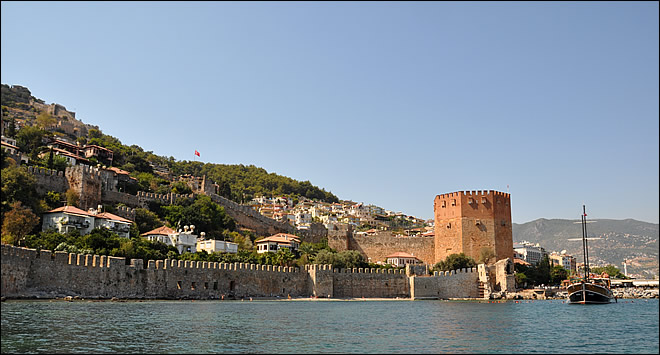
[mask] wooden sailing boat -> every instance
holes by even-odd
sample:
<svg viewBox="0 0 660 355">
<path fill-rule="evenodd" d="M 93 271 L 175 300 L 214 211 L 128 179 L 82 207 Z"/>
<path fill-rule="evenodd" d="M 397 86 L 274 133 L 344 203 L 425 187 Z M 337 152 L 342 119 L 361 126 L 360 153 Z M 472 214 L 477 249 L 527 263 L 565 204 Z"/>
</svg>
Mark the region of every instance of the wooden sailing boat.
<svg viewBox="0 0 660 355">
<path fill-rule="evenodd" d="M 612 300 L 616 300 L 610 288 L 611 286 L 609 275 L 603 275 L 600 277 L 596 277 L 590 274 L 588 254 L 588 244 L 586 220 L 586 208 L 583 204 L 582 223 L 582 236 L 584 260 L 584 277 L 571 280 L 571 284 L 567 288 L 569 304 L 609 304 Z"/>
</svg>

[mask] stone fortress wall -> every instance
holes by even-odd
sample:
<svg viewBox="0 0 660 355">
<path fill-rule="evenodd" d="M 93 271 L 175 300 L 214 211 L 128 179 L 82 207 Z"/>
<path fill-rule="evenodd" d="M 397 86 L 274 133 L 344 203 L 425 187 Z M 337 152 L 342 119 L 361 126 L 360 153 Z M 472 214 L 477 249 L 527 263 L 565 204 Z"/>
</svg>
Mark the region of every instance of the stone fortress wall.
<svg viewBox="0 0 660 355">
<path fill-rule="evenodd" d="M 395 236 L 390 232 L 380 231 L 373 235 L 356 235 L 352 233 L 338 234 L 328 234 L 328 245 L 332 248 L 338 251 L 351 250 L 356 250 L 371 259 L 370 262 L 385 261 L 387 256 L 397 252 L 405 252 L 415 256 L 425 263 L 429 264 L 433 264 L 435 259 L 434 250 L 434 237 L 410 236 Z"/>
<path fill-rule="evenodd" d="M 100 168 L 82 165 L 67 167 L 64 173 L 53 170 L 35 167 L 28 167 L 28 171 L 37 179 L 36 189 L 41 195 L 49 191 L 64 193 L 70 188 L 80 196 L 79 207 L 84 210 L 95 208 L 100 204 L 117 204 L 121 203 L 132 208 L 147 207 L 147 203 L 151 201 L 169 205 L 173 203 L 180 198 L 194 198 L 195 193 L 187 194 L 161 194 L 139 191 L 134 195 L 117 191 L 117 179 L 113 171 Z M 301 235 L 309 240 L 317 241 L 328 234 L 322 224 L 313 224 L 309 230 L 298 230 L 293 226 L 287 223 L 274 220 L 258 213 L 248 206 L 242 205 L 209 191 L 211 184 L 203 184 L 197 192 L 208 195 L 213 201 L 224 207 L 227 214 L 235 220 L 239 226 L 254 230 L 259 235 L 271 235 L 281 232 Z M 134 211 L 121 216 L 134 215 Z"/>
<path fill-rule="evenodd" d="M 149 260 L 146 264 L 140 259 L 131 259 L 129 264 L 125 258 L 46 251 L 2 245 L 1 293 L 3 297 L 16 298 L 32 297 L 49 298 L 69 296 L 79 296 L 84 298 L 171 299 L 188 298 L 193 299 L 257 297 L 290 297 L 373 298 L 472 298 L 479 294 L 479 285 L 482 281 L 474 270 L 461 270 L 437 274 L 433 276 L 419 275 L 419 267 L 403 269 L 336 269 L 329 265 L 308 265 L 302 268 L 236 263 L 227 263 L 169 260 Z"/>
</svg>

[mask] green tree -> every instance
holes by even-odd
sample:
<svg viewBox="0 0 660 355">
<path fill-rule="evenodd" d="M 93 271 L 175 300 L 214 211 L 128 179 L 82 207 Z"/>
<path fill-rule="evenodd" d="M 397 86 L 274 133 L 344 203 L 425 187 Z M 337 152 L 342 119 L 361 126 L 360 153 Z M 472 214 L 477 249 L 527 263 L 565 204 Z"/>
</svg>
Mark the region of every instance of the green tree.
<svg viewBox="0 0 660 355">
<path fill-rule="evenodd" d="M 336 254 L 336 257 L 334 261 L 338 267 L 343 268 L 355 268 L 366 267 L 367 265 L 366 261 L 363 255 L 359 251 L 353 250 L 345 250 L 347 251 L 342 251 Z"/>
<path fill-rule="evenodd" d="M 274 257 L 274 261 L 277 265 L 282 266 L 289 266 L 290 264 L 295 258 L 294 254 L 287 248 L 282 248 L 275 253 Z"/>
<path fill-rule="evenodd" d="M 18 201 L 22 202 L 22 205 L 30 208 L 37 213 L 41 214 L 39 196 L 36 190 L 36 178 L 23 167 L 19 166 L 9 166 L 1 170 L 1 177 L 2 185 L 1 189 L 2 195 L 2 213 L 7 212 L 10 208 L 10 204 Z"/>
<path fill-rule="evenodd" d="M 613 265 L 610 264 L 604 267 L 595 267 L 591 268 L 591 272 L 594 274 L 599 275 L 606 273 L 612 278 L 623 279 L 627 279 L 627 277 L 622 273 L 621 273 L 619 269 Z"/>
<path fill-rule="evenodd" d="M 11 210 L 6 213 L 3 217 L 2 226 L 2 241 L 9 244 L 15 245 L 19 245 L 25 236 L 33 230 L 39 223 L 39 218 L 34 214 L 30 208 L 22 206 L 21 201 L 17 201 L 11 204 Z"/>
<path fill-rule="evenodd" d="M 65 171 L 68 165 L 68 162 L 66 158 L 62 156 L 54 154 L 52 148 L 48 154 L 36 160 L 35 161 L 37 165 L 53 170 L 60 171 Z"/>
<path fill-rule="evenodd" d="M 137 225 L 140 234 L 145 233 L 159 227 L 163 225 L 163 222 L 159 218 L 157 214 L 144 208 L 135 208 L 135 222 Z"/>
<path fill-rule="evenodd" d="M 238 249 L 241 250 L 252 250 L 253 248 L 253 244 L 249 237 L 248 237 L 236 232 L 232 232 L 228 234 L 230 235 L 233 242 L 238 244 Z"/>
<path fill-rule="evenodd" d="M 47 206 L 48 210 L 51 210 L 60 207 L 62 204 L 62 198 L 61 194 L 54 191 L 48 191 L 45 196 L 44 200 Z"/>
<path fill-rule="evenodd" d="M 557 285 L 561 284 L 562 281 L 567 279 L 569 274 L 568 270 L 567 270 L 561 266 L 557 265 L 554 266 L 550 268 L 550 277 L 549 284 L 553 285 Z"/>
<path fill-rule="evenodd" d="M 65 195 L 66 197 L 67 205 L 72 206 L 77 206 L 80 198 L 78 193 L 74 190 L 70 188 L 66 191 Z"/>
<path fill-rule="evenodd" d="M 21 128 L 16 135 L 17 144 L 20 149 L 24 152 L 28 154 L 31 160 L 37 160 L 40 152 L 40 148 L 44 146 L 43 141 L 44 137 L 48 136 L 47 132 L 33 126 L 26 126 Z"/>
<path fill-rule="evenodd" d="M 192 190 L 185 182 L 179 181 L 172 184 L 172 192 L 178 194 L 188 194 L 192 193 Z"/>
<path fill-rule="evenodd" d="M 173 226 L 181 223 L 181 225 L 194 225 L 197 231 L 206 233 L 209 238 L 214 239 L 218 239 L 222 237 L 224 230 L 234 230 L 236 226 L 234 221 L 225 213 L 224 208 L 212 201 L 209 196 L 201 195 L 197 195 L 192 203 L 186 199 L 181 201 L 177 201 L 175 205 L 165 206 L 161 208 L 165 213 L 165 219 Z"/>
<path fill-rule="evenodd" d="M 516 272 L 515 275 L 516 287 L 519 288 L 525 288 L 527 285 L 528 279 L 525 273 L 523 272 Z"/>
<path fill-rule="evenodd" d="M 44 130 L 46 130 L 53 127 L 57 124 L 57 119 L 55 118 L 45 111 L 42 111 L 36 118 L 36 123 L 38 127 Z"/>
<path fill-rule="evenodd" d="M 5 134 L 8 136 L 6 137 L 15 138 L 16 134 L 16 126 L 15 119 L 16 118 L 12 117 L 9 119 L 9 123 L 7 129 L 5 130 Z"/>
<path fill-rule="evenodd" d="M 440 271 L 449 271 L 456 270 L 464 268 L 471 268 L 476 267 L 476 262 L 472 258 L 467 256 L 463 253 L 458 254 L 452 254 L 447 256 L 445 260 L 436 263 L 434 269 Z"/>
<path fill-rule="evenodd" d="M 543 259 L 536 265 L 535 282 L 538 286 L 539 284 L 543 285 L 549 285 L 551 276 L 550 273 L 551 268 L 548 255 L 544 255 Z"/>
<path fill-rule="evenodd" d="M 314 256 L 313 261 L 314 264 L 332 264 L 336 265 L 335 258 L 336 253 L 326 249 L 322 250 L 321 250 Z M 334 266 L 337 267 L 339 266 Z"/>
<path fill-rule="evenodd" d="M 25 239 L 25 243 L 27 247 L 43 250 L 49 250 L 54 251 L 62 242 L 73 246 L 80 235 L 77 231 L 65 234 L 58 233 L 57 231 L 51 229 L 46 231 L 43 231 L 36 235 L 28 235 Z"/>
<path fill-rule="evenodd" d="M 83 236 L 76 241 L 76 247 L 83 249 L 89 249 L 93 250 L 95 254 L 104 255 L 109 255 L 111 250 L 120 248 L 120 237 L 116 234 L 105 228 L 98 227 L 94 229 L 88 234 Z"/>
</svg>

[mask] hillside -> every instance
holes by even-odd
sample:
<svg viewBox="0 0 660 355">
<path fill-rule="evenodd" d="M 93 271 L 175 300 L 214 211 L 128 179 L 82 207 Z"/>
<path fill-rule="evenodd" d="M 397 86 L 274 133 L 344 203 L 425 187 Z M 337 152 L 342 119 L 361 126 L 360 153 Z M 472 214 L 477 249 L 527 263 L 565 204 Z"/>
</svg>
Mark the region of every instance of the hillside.
<svg viewBox="0 0 660 355">
<path fill-rule="evenodd" d="M 623 220 L 595 219 L 586 225 L 588 237 L 601 237 L 602 239 L 589 241 L 589 248 L 590 264 L 595 265 L 613 264 L 623 271 L 622 261 L 628 260 L 627 270 L 629 274 L 637 274 L 641 277 L 652 277 L 658 274 L 659 225 L 630 219 Z M 582 262 L 583 254 L 581 241 L 569 241 L 568 239 L 582 237 L 581 225 L 579 220 L 546 219 L 541 218 L 524 224 L 513 224 L 513 236 L 514 242 L 527 241 L 539 244 L 549 252 L 565 250 Z"/>
<path fill-rule="evenodd" d="M 34 97 L 28 88 L 22 86 L 2 84 L 1 100 L 3 126 L 13 133 L 17 128 L 19 133 L 15 133 L 19 148 L 31 157 L 31 164 L 39 164 L 35 157 L 45 148 L 42 137 L 50 136 L 76 143 L 98 145 L 112 150 L 114 155 L 112 166 L 128 171 L 139 182 L 139 186 L 125 186 L 124 191 L 134 194 L 138 190 L 150 192 L 167 193 L 174 187 L 172 177 L 187 174 L 198 176 L 206 175 L 220 185 L 220 194 L 239 203 L 246 202 L 256 196 L 280 196 L 303 197 L 330 202 L 338 202 L 338 198 L 333 194 L 313 185 L 308 181 L 300 181 L 273 173 L 268 173 L 265 169 L 250 165 L 228 165 L 176 160 L 172 157 L 159 156 L 136 145 L 129 146 L 122 144 L 118 138 L 103 134 L 99 127 L 86 124 L 75 118 L 75 113 L 68 111 L 59 104 L 46 105 L 43 100 Z M 30 137 L 21 137 L 20 127 L 31 127 L 43 129 L 43 133 L 32 131 Z"/>
</svg>

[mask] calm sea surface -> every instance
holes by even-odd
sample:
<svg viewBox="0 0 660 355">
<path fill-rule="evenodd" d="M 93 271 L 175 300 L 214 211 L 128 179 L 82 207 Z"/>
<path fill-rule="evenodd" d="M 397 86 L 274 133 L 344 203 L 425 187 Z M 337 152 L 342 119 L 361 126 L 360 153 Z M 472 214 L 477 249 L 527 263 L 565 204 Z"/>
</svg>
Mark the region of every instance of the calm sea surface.
<svg viewBox="0 0 660 355">
<path fill-rule="evenodd" d="M 1 304 L 1 352 L 21 353 L 217 353 L 221 352 L 260 353 L 574 353 L 659 353 L 659 316 L 658 299 L 650 300 L 625 300 L 609 305 L 569 305 L 556 300 L 495 303 L 440 301 L 170 301 L 121 302 L 7 301 Z"/>
</svg>

